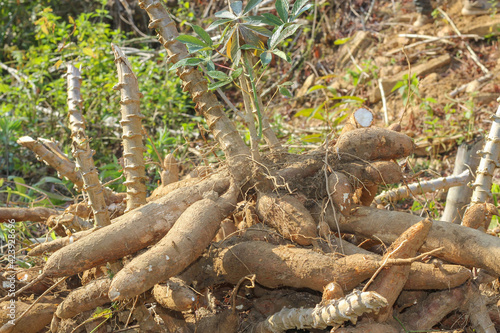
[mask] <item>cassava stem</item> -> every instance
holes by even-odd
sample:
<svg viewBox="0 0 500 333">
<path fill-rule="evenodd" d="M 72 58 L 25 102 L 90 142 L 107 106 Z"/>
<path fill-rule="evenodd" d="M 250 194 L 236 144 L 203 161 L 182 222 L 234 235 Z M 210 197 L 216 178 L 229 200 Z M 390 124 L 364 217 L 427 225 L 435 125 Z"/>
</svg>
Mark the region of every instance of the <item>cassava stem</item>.
<svg viewBox="0 0 500 333">
<path fill-rule="evenodd" d="M 491 196 L 491 189 L 493 173 L 495 169 L 500 156 L 500 145 L 498 144 L 500 140 L 500 106 L 499 106 L 495 115 L 492 116 L 493 120 L 489 134 L 486 139 L 486 142 L 482 151 L 477 153 L 481 155 L 481 159 L 476 174 L 476 180 L 472 185 L 474 189 L 471 200 L 471 204 L 488 202 L 487 201 Z"/>
<path fill-rule="evenodd" d="M 17 140 L 17 143 L 31 150 L 37 155 L 37 159 L 41 160 L 48 165 L 56 169 L 60 177 L 64 177 L 73 182 L 78 189 L 83 188 L 83 182 L 81 174 L 75 171 L 76 167 L 74 162 L 70 161 L 67 157 L 56 153 L 45 144 L 45 140 L 41 138 L 35 140 L 28 136 L 23 136 Z"/>
<path fill-rule="evenodd" d="M 374 292 L 362 292 L 355 290 L 350 294 L 340 299 L 323 306 L 318 304 L 315 308 L 285 308 L 273 315 L 269 317 L 263 322 L 258 324 L 254 332 L 259 333 L 281 333 L 287 330 L 296 328 L 301 329 L 311 328 L 322 329 L 337 324 L 341 324 L 349 320 L 355 324 L 359 316 L 365 313 L 374 312 L 387 305 L 385 298 Z"/>
<path fill-rule="evenodd" d="M 219 143 L 226 156 L 229 169 L 237 184 L 241 185 L 250 179 L 250 168 L 248 168 L 248 162 L 251 157 L 250 151 L 243 141 L 231 120 L 225 114 L 222 106 L 218 101 L 214 93 L 208 91 L 207 82 L 200 72 L 194 68 L 190 67 L 179 68 L 177 72 L 183 83 L 183 89 L 190 92 L 193 100 L 196 104 L 198 112 L 204 116 L 208 125 L 214 136 Z M 166 10 L 160 1 L 156 0 L 140 0 L 139 3 L 141 8 L 145 9 L 151 20 L 149 27 L 157 30 L 159 36 L 159 40 L 166 49 L 169 55 L 169 61 L 175 64 L 176 62 L 189 56 L 186 46 L 175 39 L 179 35 L 174 22 L 169 16 Z"/>
<path fill-rule="evenodd" d="M 375 202 L 379 204 L 385 201 L 395 201 L 407 198 L 411 196 L 435 191 L 448 189 L 452 187 L 465 185 L 470 177 L 470 170 L 466 170 L 458 175 L 454 175 L 446 177 L 442 177 L 426 181 L 422 181 L 404 186 L 394 189 L 382 192 L 381 194 L 375 197 Z"/>
<path fill-rule="evenodd" d="M 82 175 L 84 185 L 83 190 L 88 194 L 89 202 L 94 214 L 95 224 L 98 226 L 110 225 L 110 218 L 104 198 L 103 187 L 99 180 L 98 171 L 94 164 L 93 155 L 95 151 L 91 149 L 89 144 L 90 140 L 85 133 L 85 122 L 82 115 L 83 103 L 80 92 L 81 78 L 80 73 L 77 68 L 72 65 L 68 65 L 67 78 L 67 83 L 69 120 L 72 140 L 72 152 L 76 162 L 76 166 L 80 171 Z"/>
<path fill-rule="evenodd" d="M 111 44 L 115 57 L 115 61 L 117 68 L 119 83 L 112 88 L 121 91 L 121 109 L 122 119 L 120 123 L 123 129 L 123 146 L 124 172 L 126 179 L 124 183 L 127 188 L 127 207 L 125 212 L 132 210 L 146 203 L 146 184 L 145 167 L 143 155 L 144 150 L 141 121 L 144 117 L 140 111 L 140 99 L 143 95 L 139 92 L 138 81 L 132 69 L 132 66 L 124 54 L 118 46 Z"/>
</svg>

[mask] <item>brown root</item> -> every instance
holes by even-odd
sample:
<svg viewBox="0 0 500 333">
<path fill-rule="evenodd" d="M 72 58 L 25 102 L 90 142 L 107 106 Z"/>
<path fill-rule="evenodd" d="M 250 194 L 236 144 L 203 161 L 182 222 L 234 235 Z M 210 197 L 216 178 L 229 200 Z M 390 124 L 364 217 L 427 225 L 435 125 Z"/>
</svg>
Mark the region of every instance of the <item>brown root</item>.
<svg viewBox="0 0 500 333">
<path fill-rule="evenodd" d="M 401 158 L 410 155 L 414 148 L 413 141 L 407 135 L 381 128 L 365 128 L 363 129 L 355 129 L 341 136 L 334 147 L 335 151 L 340 154 L 342 159 L 351 161 L 360 159 L 368 161 L 377 160 L 388 160 Z"/>
<path fill-rule="evenodd" d="M 342 215 L 347 216 L 350 214 L 351 206 L 352 203 L 353 187 L 349 181 L 348 177 L 344 174 L 339 172 L 332 172 L 328 177 L 328 192 L 333 203 L 335 207 Z"/>
<path fill-rule="evenodd" d="M 115 275 L 109 290 L 109 296 L 113 301 L 126 299 L 138 295 L 152 287 L 156 284 L 180 273 L 200 256 L 216 235 L 222 220 L 233 211 L 236 204 L 238 193 L 232 186 L 229 191 L 219 198 L 217 192 L 208 192 L 205 198 L 195 203 L 185 210 L 165 237 L 150 249 L 132 260 L 119 272 Z"/>
<path fill-rule="evenodd" d="M 470 228 L 477 229 L 484 232 L 488 229 L 491 219 L 493 215 L 500 215 L 495 205 L 488 203 L 475 203 L 467 209 L 465 213 L 463 218 L 462 225 Z"/>
<path fill-rule="evenodd" d="M 83 312 L 90 310 L 107 303 L 111 303 L 107 294 L 111 281 L 108 277 L 99 279 L 94 280 L 87 284 L 70 292 L 70 294 L 59 305 L 55 314 L 58 317 L 62 319 L 67 318 L 71 318 Z"/>
<path fill-rule="evenodd" d="M 191 309 L 193 305 L 196 300 L 196 294 L 187 286 L 185 282 L 180 279 L 176 278 L 170 278 L 167 282 L 160 284 L 155 285 L 153 289 L 153 296 L 158 303 L 159 304 L 164 307 L 176 311 L 187 311 Z"/>
<path fill-rule="evenodd" d="M 61 302 L 62 299 L 50 297 L 44 297 L 39 300 L 27 314 L 20 318 L 21 314 L 27 310 L 30 304 L 19 300 L 15 302 L 12 301 L 8 301 L 0 303 L 0 332 L 5 333 L 35 333 L 41 331 L 46 325 L 50 324 L 53 315 L 57 308 L 57 304 Z M 16 320 L 14 325 L 12 324 L 17 317 L 21 319 Z"/>
<path fill-rule="evenodd" d="M 298 199 L 290 195 L 285 195 L 281 197 L 274 194 L 267 194 L 259 193 L 257 201 L 256 209 L 260 219 L 265 223 L 270 225 L 277 229 L 284 237 L 293 241 L 301 245 L 310 245 L 313 239 L 317 237 L 316 230 L 316 223 L 309 212 Z"/>
<path fill-rule="evenodd" d="M 500 239 L 477 230 L 446 222 L 434 221 L 429 233 L 421 249 L 424 252 L 444 247 L 442 251 L 433 255 L 447 261 L 469 267 L 476 267 L 483 268 L 491 274 L 500 275 L 500 263 L 497 259 L 500 255 Z M 420 221 L 420 217 L 405 213 L 376 209 L 368 207 L 361 207 L 351 213 L 348 222 L 340 225 L 341 232 L 352 233 L 363 237 L 379 239 L 385 243 L 391 243 L 412 225 Z"/>
<path fill-rule="evenodd" d="M 167 233 L 181 214 L 193 203 L 203 198 L 203 193 L 211 190 L 221 193 L 229 187 L 229 180 L 222 178 L 214 178 L 191 187 L 182 188 L 119 217 L 110 225 L 96 231 L 77 242 L 73 243 L 54 253 L 48 260 L 44 268 L 45 274 L 49 276 L 70 276 L 101 264 L 121 258 L 126 255 L 131 254 L 156 242 Z M 141 221 L 140 225 L 136 221 Z M 75 265 L 76 260 L 79 264 Z"/>
<path fill-rule="evenodd" d="M 375 317 L 378 322 L 385 322 L 392 314 L 392 308 L 402 289 L 407 280 L 410 273 L 410 265 L 402 266 L 393 266 L 383 268 L 374 279 L 372 284 L 368 286 L 363 290 L 374 291 L 386 298 L 388 305 L 380 310 Z M 432 225 L 431 219 L 424 219 L 407 230 L 390 246 L 383 258 L 383 262 L 389 259 L 405 259 L 414 257 L 418 250 L 422 245 Z"/>
</svg>

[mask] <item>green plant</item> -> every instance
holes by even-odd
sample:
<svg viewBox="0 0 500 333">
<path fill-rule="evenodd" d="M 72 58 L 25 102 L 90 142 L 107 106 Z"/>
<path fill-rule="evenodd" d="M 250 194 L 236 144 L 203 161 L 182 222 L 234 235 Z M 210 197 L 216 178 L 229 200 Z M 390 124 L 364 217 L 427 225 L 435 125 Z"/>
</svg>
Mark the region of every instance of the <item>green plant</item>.
<svg viewBox="0 0 500 333">
<path fill-rule="evenodd" d="M 415 73 L 409 78 L 408 74 L 404 74 L 402 80 L 398 81 L 392 89 L 391 92 L 397 91 L 402 97 L 404 105 L 414 105 L 416 97 L 420 97 L 418 85 L 419 85 L 419 81 Z"/>
<path fill-rule="evenodd" d="M 111 41 L 119 45 L 125 34 L 111 28 L 109 13 L 105 10 L 103 1 L 87 2 L 90 10 L 73 16 L 69 15 L 60 16 L 60 1 L 41 2 L 37 1 L 18 9 L 12 8 L 14 17 L 12 22 L 18 23 L 19 16 L 25 18 L 29 24 L 19 23 L 27 29 L 21 32 L 16 25 L 11 25 L 10 35 L 0 26 L 0 38 L 12 42 L 11 46 L 2 48 L 2 62 L 11 69 L 0 68 L 0 94 L 2 98 L 0 105 L 0 121 L 7 122 L 7 131 L 0 129 L 0 174 L 21 174 L 40 179 L 37 173 L 47 168 L 35 159 L 33 154 L 23 149 L 17 149 L 16 139 L 24 135 L 35 137 L 54 138 L 60 141 L 64 152 L 70 156 L 70 133 L 66 119 L 66 93 L 65 64 L 70 63 L 82 69 L 83 81 L 82 86 L 84 116 L 88 123 L 87 135 L 93 139 L 91 146 L 96 152 L 95 158 L 99 168 L 107 165 L 106 172 L 112 166 L 117 168 L 115 174 L 121 169 L 113 158 L 121 149 L 118 119 L 120 106 L 118 97 L 112 89 L 116 76 L 113 58 L 109 51 Z M 165 77 L 167 54 L 151 49 L 147 44 L 129 45 L 129 58 L 137 74 L 141 91 L 144 95 L 141 101 L 142 111 L 146 117 L 144 123 L 154 138 L 159 128 L 166 126 L 173 128 L 191 122 L 190 115 L 194 114 L 193 104 L 181 87 L 176 76 Z M 172 145 L 181 144 L 186 139 L 179 134 Z M 0 16 L 7 15 L 2 6 Z M 54 5 L 55 10 L 50 7 L 43 7 L 47 4 Z M 186 137 L 193 137 L 194 133 L 186 133 Z M 30 10 L 30 15 L 23 10 Z"/>
<path fill-rule="evenodd" d="M 244 73 L 243 82 L 240 78 L 241 87 L 251 100 L 251 106 L 246 104 L 247 109 L 255 108 L 258 127 L 256 135 L 247 120 L 251 136 L 253 141 L 262 137 L 263 125 L 262 112 L 262 102 L 258 93 L 258 81 L 275 56 L 289 62 L 290 58 L 286 53 L 278 49 L 279 44 L 283 42 L 300 28 L 300 24 L 293 23 L 295 19 L 312 6 L 305 0 L 296 1 L 290 11 L 288 0 L 277 0 L 275 6 L 278 16 L 268 13 L 256 16 L 249 15 L 254 7 L 260 4 L 263 0 L 250 0 L 244 8 L 241 1 L 232 2 L 229 9 L 215 14 L 218 19 L 211 24 L 207 30 L 212 30 L 216 28 L 223 28 L 220 38 L 214 42 L 208 33 L 202 28 L 193 24 L 192 27 L 198 37 L 187 35 L 181 35 L 177 39 L 188 47 L 189 52 L 197 57 L 183 59 L 172 66 L 171 70 L 184 66 L 206 66 L 208 76 L 216 81 L 209 85 L 209 89 L 213 90 L 234 82 Z M 231 68 L 213 62 L 214 57 L 221 55 L 229 59 L 233 63 Z M 292 97 L 284 83 L 277 88 L 285 96 Z M 262 25 L 272 26 L 273 30 L 269 30 Z M 227 70 L 230 74 L 218 69 L 220 68 Z"/>
<path fill-rule="evenodd" d="M 303 109 L 297 112 L 293 117 L 306 117 L 306 122 L 315 119 L 324 122 L 327 128 L 336 128 L 342 121 L 346 119 L 349 114 L 348 110 L 360 108 L 366 100 L 356 96 L 340 96 L 335 90 L 322 85 L 315 85 L 308 90 L 307 94 L 309 94 L 319 90 L 327 91 L 325 99 L 320 104 L 313 108 L 309 108 Z M 323 141 L 325 135 L 317 133 L 318 134 L 312 134 L 301 138 L 301 141 L 317 143 Z"/>
<path fill-rule="evenodd" d="M 3 149 L 2 160 L 0 160 L 0 174 L 6 174 L 7 176 L 13 171 L 14 167 L 13 158 L 14 160 L 14 149 L 18 147 L 15 138 L 14 133 L 20 129 L 22 124 L 23 119 L 13 119 L 9 117 L 0 118 L 0 142 L 2 143 Z"/>
</svg>

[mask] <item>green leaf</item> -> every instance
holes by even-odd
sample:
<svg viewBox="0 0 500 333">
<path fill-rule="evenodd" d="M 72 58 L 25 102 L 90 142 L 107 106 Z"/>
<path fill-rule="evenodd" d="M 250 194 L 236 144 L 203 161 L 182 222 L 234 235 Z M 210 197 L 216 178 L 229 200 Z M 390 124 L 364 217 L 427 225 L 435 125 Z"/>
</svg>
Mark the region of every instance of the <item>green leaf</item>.
<svg viewBox="0 0 500 333">
<path fill-rule="evenodd" d="M 284 87 L 280 87 L 279 90 L 282 95 L 287 97 L 289 98 L 293 98 L 292 94 L 291 93 L 288 89 Z"/>
<path fill-rule="evenodd" d="M 245 44 L 240 47 L 241 50 L 247 50 L 251 49 L 258 50 L 262 50 L 262 48 L 249 44 Z"/>
<path fill-rule="evenodd" d="M 223 19 L 217 20 L 211 23 L 207 30 L 208 31 L 212 30 L 219 26 L 228 22 L 232 21 L 234 20 L 230 18 L 227 18 Z"/>
<path fill-rule="evenodd" d="M 36 183 L 32 186 L 39 186 L 46 183 L 60 184 L 64 184 L 62 180 L 59 179 L 54 177 L 46 176 L 41 179 Z"/>
<path fill-rule="evenodd" d="M 295 33 L 297 29 L 302 25 L 299 24 L 292 24 L 282 29 L 282 32 L 279 27 L 270 39 L 270 49 L 274 49 L 277 45 L 287 38 Z"/>
<path fill-rule="evenodd" d="M 2 187 L 4 183 L 4 178 L 0 178 L 0 187 Z"/>
<path fill-rule="evenodd" d="M 208 76 L 209 76 L 215 79 L 222 80 L 229 80 L 229 79 L 228 75 L 220 71 L 209 71 L 207 72 Z"/>
<path fill-rule="evenodd" d="M 336 99 L 345 100 L 347 101 L 343 103 L 345 103 L 351 101 L 359 102 L 360 103 L 364 103 L 365 101 L 366 100 L 357 96 L 336 96 L 331 99 L 333 100 L 338 100 Z"/>
<path fill-rule="evenodd" d="M 391 92 L 394 92 L 395 91 L 404 85 L 405 85 L 405 81 L 398 81 L 392 89 Z"/>
<path fill-rule="evenodd" d="M 242 12 L 242 2 L 240 1 L 235 1 L 231 3 L 230 2 L 230 6 L 234 13 L 239 16 Z"/>
<path fill-rule="evenodd" d="M 268 41 L 268 48 L 271 49 L 272 49 L 277 45 L 279 36 L 280 36 L 282 31 L 284 27 L 284 25 L 280 25 L 282 26 L 279 26 Z"/>
<path fill-rule="evenodd" d="M 176 39 L 184 44 L 192 44 L 203 47 L 210 46 L 203 41 L 193 36 L 187 35 L 181 35 L 176 38 Z"/>
<path fill-rule="evenodd" d="M 227 80 L 225 81 L 219 81 L 215 83 L 211 83 L 208 85 L 208 89 L 211 90 L 216 90 L 214 89 L 219 88 L 228 84 L 232 82 L 231 80 Z"/>
<path fill-rule="evenodd" d="M 283 59 L 288 62 L 291 62 L 291 60 L 289 56 L 285 53 L 283 51 L 277 50 L 272 50 L 271 52 L 277 56 Z"/>
<path fill-rule="evenodd" d="M 261 60 L 263 64 L 264 65 L 268 65 L 272 60 L 272 54 L 268 51 L 264 52 L 260 55 Z"/>
<path fill-rule="evenodd" d="M 19 185 L 21 184 L 25 184 L 25 182 L 23 178 L 19 177 L 12 177 L 13 181 L 16 182 L 15 185 L 17 191 L 22 193 L 25 194 L 27 189 L 25 186 Z"/>
<path fill-rule="evenodd" d="M 292 14 L 292 16 L 296 16 L 297 14 L 300 10 L 309 0 L 296 0 L 294 4 L 291 12 Z"/>
<path fill-rule="evenodd" d="M 243 11 L 243 15 L 244 15 L 250 11 L 262 2 L 264 0 L 250 0 L 245 7 Z"/>
<path fill-rule="evenodd" d="M 289 4 L 287 0 L 277 0 L 275 4 L 275 7 L 277 11 L 279 16 L 283 22 L 288 22 L 288 14 Z"/>
<path fill-rule="evenodd" d="M 239 77 L 242 73 L 244 68 L 240 67 L 235 70 L 231 72 L 231 78 L 234 80 Z"/>
<path fill-rule="evenodd" d="M 273 33 L 268 29 L 264 27 L 260 26 L 252 25 L 248 24 L 244 24 L 243 26 L 263 36 L 267 37 L 271 37 Z"/>
<path fill-rule="evenodd" d="M 308 89 L 309 90 L 305 93 L 308 94 L 314 91 L 321 89 L 326 89 L 327 87 L 323 85 L 316 85 L 312 87 Z"/>
<path fill-rule="evenodd" d="M 210 36 L 204 29 L 197 25 L 193 24 L 191 26 L 196 33 L 200 36 L 207 45 L 212 46 L 213 44 L 212 40 Z"/>
<path fill-rule="evenodd" d="M 253 46 L 260 47 L 260 46 L 264 47 L 263 42 L 261 39 L 264 39 L 260 33 L 253 30 L 250 30 L 247 25 L 239 25 L 239 32 L 242 38 L 246 44 L 255 45 Z"/>
<path fill-rule="evenodd" d="M 212 60 L 208 60 L 206 66 L 207 66 L 207 70 L 209 71 L 213 71 L 215 70 L 215 66 Z"/>
<path fill-rule="evenodd" d="M 180 67 L 185 66 L 196 66 L 203 62 L 203 60 L 196 58 L 184 58 L 172 66 L 171 66 L 169 70 L 171 71 Z"/>
<path fill-rule="evenodd" d="M 292 21 L 296 19 L 298 17 L 304 12 L 308 10 L 314 6 L 311 4 L 309 4 L 307 5 L 300 10 L 294 15 L 290 21 Z"/>
<path fill-rule="evenodd" d="M 227 53 L 235 66 L 238 66 L 240 58 L 241 58 L 241 51 L 239 45 L 239 33 L 238 29 L 235 29 L 228 42 L 226 48 L 227 46 Z"/>
<path fill-rule="evenodd" d="M 295 113 L 294 117 L 309 117 L 312 113 L 314 109 L 315 108 L 305 108 L 307 109 L 303 109 Z"/>
<path fill-rule="evenodd" d="M 270 13 L 263 13 L 262 16 L 268 21 L 263 23 L 265 23 L 270 25 L 279 26 L 286 22 L 282 22 L 280 18 Z"/>
<path fill-rule="evenodd" d="M 312 134 L 301 137 L 301 141 L 305 142 L 314 143 L 320 143 L 324 141 L 322 134 L 318 133 L 314 133 L 316 134 Z"/>
<path fill-rule="evenodd" d="M 342 45 L 346 43 L 352 39 L 351 37 L 348 37 L 340 39 L 334 41 L 334 45 Z"/>
<path fill-rule="evenodd" d="M 221 11 L 220 11 L 214 14 L 215 17 L 228 19 L 232 19 L 233 20 L 238 18 L 235 15 L 229 11 L 225 10 Z"/>
</svg>

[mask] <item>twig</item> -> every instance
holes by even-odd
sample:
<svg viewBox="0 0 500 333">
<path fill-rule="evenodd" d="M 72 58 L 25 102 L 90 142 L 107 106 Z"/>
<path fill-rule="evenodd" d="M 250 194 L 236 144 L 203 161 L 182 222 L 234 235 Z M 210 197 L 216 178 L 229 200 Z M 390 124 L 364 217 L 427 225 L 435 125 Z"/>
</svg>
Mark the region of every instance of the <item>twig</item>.
<svg viewBox="0 0 500 333">
<path fill-rule="evenodd" d="M 475 63 L 479 66 L 483 73 L 488 74 L 490 71 L 482 64 L 481 63 L 477 55 L 467 42 L 466 44 L 465 42 L 466 47 Z M 441 14 L 450 24 L 457 34 L 457 35 L 462 36 L 462 34 L 461 33 L 452 20 L 441 8 L 437 8 L 437 9 Z"/>
<path fill-rule="evenodd" d="M 405 265 L 410 264 L 419 260 L 427 256 L 429 256 L 444 249 L 444 247 L 440 247 L 424 253 L 412 258 L 398 259 L 388 259 L 386 262 L 386 266 L 403 265 Z"/>
<path fill-rule="evenodd" d="M 454 97 L 459 93 L 467 89 L 467 88 L 471 82 L 467 82 L 469 83 L 464 84 L 450 92 L 449 96 L 453 98 Z M 480 83 L 482 83 L 488 81 L 493 78 L 493 74 L 489 73 L 473 81 L 477 81 L 476 80 Z"/>
<path fill-rule="evenodd" d="M 401 246 L 407 242 L 407 240 L 405 240 L 401 242 L 397 248 L 396 248 L 390 253 L 387 256 L 380 266 L 372 276 L 363 289 L 362 292 L 364 292 L 368 289 L 369 285 L 373 282 L 376 277 L 385 266 L 386 266 L 389 259 L 391 255 L 393 255 Z"/>
<path fill-rule="evenodd" d="M 138 33 L 141 36 L 146 38 L 151 37 L 145 34 L 140 30 L 138 28 L 135 24 L 133 20 L 133 18 L 131 10 L 127 1 L 121 0 L 120 1 L 120 2 L 124 8 L 126 13 L 129 20 L 129 22 L 127 22 L 122 16 L 122 20 L 127 23 L 130 24 L 134 31 Z"/>
<path fill-rule="evenodd" d="M 378 81 L 379 89 L 380 89 L 383 106 L 384 118 L 385 125 L 387 126 L 389 125 L 388 114 L 387 106 L 386 102 L 385 91 L 384 91 L 381 78 L 379 78 Z"/>
<path fill-rule="evenodd" d="M 328 149 L 325 149 L 325 159 L 324 161 L 325 165 L 323 168 L 325 178 L 327 194 L 328 194 L 328 202 L 331 206 L 333 213 L 336 226 L 337 230 L 341 231 L 339 224 L 337 216 L 335 207 L 331 198 L 332 194 L 329 186 L 328 185 L 328 176 L 327 172 L 328 160 Z M 344 247 L 339 234 L 338 239 L 336 237 L 336 242 L 340 244 L 341 253 L 345 255 Z M 329 146 L 328 141 L 328 135 L 325 141 L 325 146 L 327 147 Z"/>
<path fill-rule="evenodd" d="M 18 82 L 22 84 L 24 82 L 20 79 L 22 78 L 26 80 L 30 85 L 33 91 L 33 94 L 36 95 L 36 87 L 34 83 L 30 80 L 28 76 L 23 73 L 16 70 L 15 69 L 8 66 L 1 62 L 0 63 L 0 67 L 8 71 Z"/>
<path fill-rule="evenodd" d="M 236 310 L 236 299 L 238 292 L 238 291 L 242 284 L 245 280 L 249 280 L 251 283 L 250 289 L 255 287 L 256 274 L 249 274 L 251 275 L 247 275 L 241 278 L 236 285 L 233 290 L 232 297 L 232 312 L 234 313 Z"/>
</svg>

